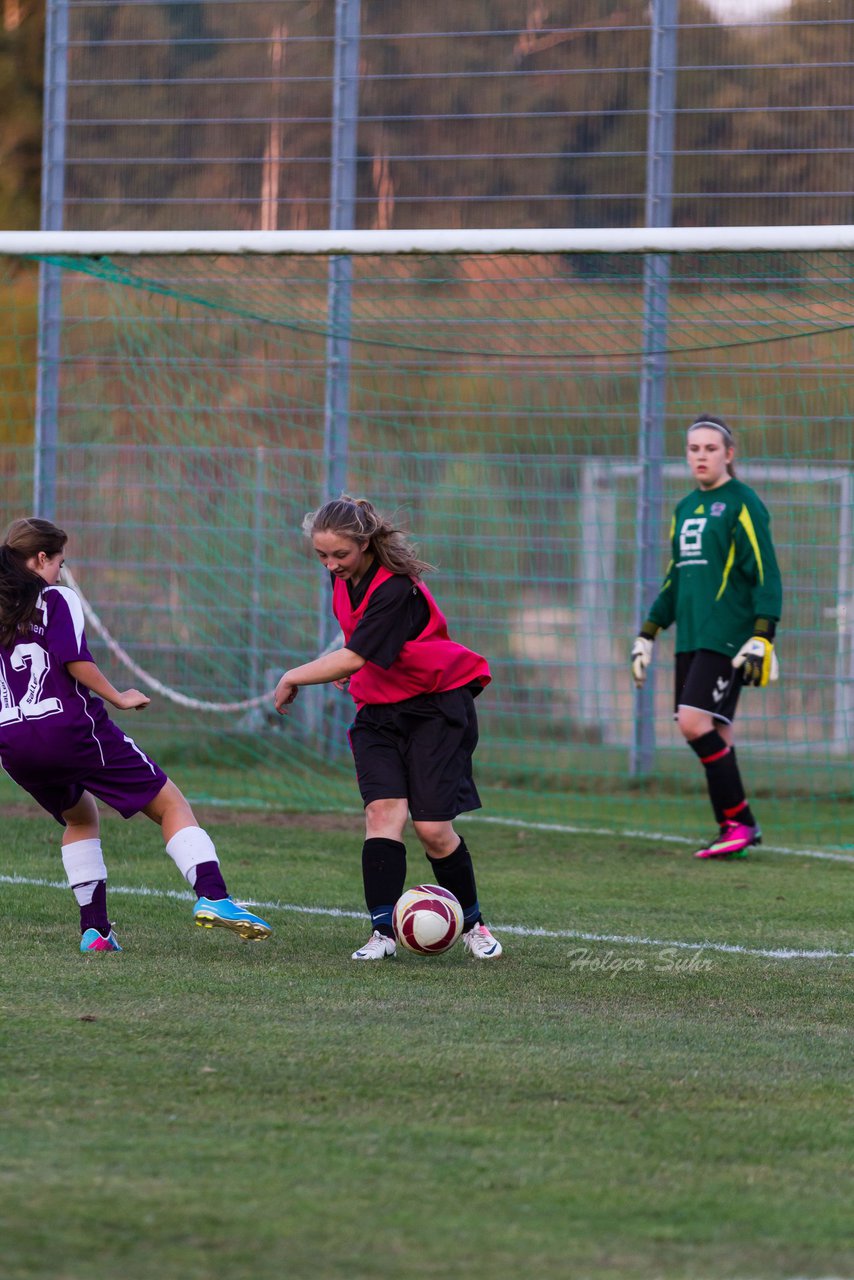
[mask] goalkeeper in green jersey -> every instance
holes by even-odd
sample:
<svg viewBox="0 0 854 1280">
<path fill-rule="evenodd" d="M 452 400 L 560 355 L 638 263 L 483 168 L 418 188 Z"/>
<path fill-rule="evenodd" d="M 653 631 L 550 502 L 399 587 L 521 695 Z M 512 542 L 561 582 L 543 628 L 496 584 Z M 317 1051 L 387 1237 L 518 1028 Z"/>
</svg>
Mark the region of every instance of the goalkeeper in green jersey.
<svg viewBox="0 0 854 1280">
<path fill-rule="evenodd" d="M 687 430 L 687 462 L 698 486 L 677 505 L 671 524 L 671 559 L 662 587 L 634 643 L 631 654 L 632 672 L 637 688 L 643 685 L 657 633 L 676 622 L 675 717 L 680 731 L 704 767 L 711 803 L 720 829 L 713 840 L 694 854 L 699 859 L 745 857 L 750 846 L 760 843 L 761 833 L 745 795 L 733 744 L 733 721 L 742 685 L 764 686 L 779 676 L 773 642 L 782 602 L 781 580 L 770 531 L 769 513 L 754 491 L 735 477 L 733 433 L 723 419 L 701 414 Z"/>
</svg>

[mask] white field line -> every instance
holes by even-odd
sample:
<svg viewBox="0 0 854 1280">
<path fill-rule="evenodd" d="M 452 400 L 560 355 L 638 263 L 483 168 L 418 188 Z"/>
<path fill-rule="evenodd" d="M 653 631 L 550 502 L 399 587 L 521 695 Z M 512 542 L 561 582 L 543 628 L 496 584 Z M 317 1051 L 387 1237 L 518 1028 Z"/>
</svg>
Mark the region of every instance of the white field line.
<svg viewBox="0 0 854 1280">
<path fill-rule="evenodd" d="M 754 948 L 737 944 L 703 941 L 668 940 L 641 936 L 601 934 L 569 929 L 557 930 L 497 923 L 492 926 L 498 932 L 523 937 L 590 942 L 712 952 L 782 960 L 795 959 L 812 960 L 835 959 L 854 959 L 854 953 L 820 949 L 811 950 L 782 947 L 772 948 Z M 266 912 L 276 910 L 307 915 L 366 920 L 365 912 L 335 908 L 311 907 L 277 901 L 258 901 L 240 898 L 246 905 Z M 110 895 L 190 901 L 195 901 L 195 895 L 188 891 L 168 890 L 110 885 Z M 65 882 L 11 875 L 0 875 L 0 883 L 55 889 L 69 892 Z"/>
<path fill-rule="evenodd" d="M 530 830 L 538 830 L 557 833 L 640 839 L 660 843 L 668 843 L 695 846 L 697 840 L 681 836 L 639 829 L 574 825 L 543 822 L 513 817 L 489 816 L 478 814 L 464 814 L 454 820 L 458 822 L 478 822 Z M 806 849 L 772 845 L 762 842 L 761 851 L 781 855 L 854 864 L 854 855 L 840 851 Z M 264 801 L 246 800 L 227 800 L 205 796 L 190 797 L 192 802 L 201 806 L 243 809 L 267 812 L 277 811 L 276 807 Z M 348 811 L 338 808 L 325 808 L 314 812 L 323 813 L 343 813 Z M 354 819 L 363 815 L 354 811 Z"/>
<path fill-rule="evenodd" d="M 474 815 L 462 815 L 454 821 L 472 821 L 531 830 L 539 830 L 558 833 L 632 838 L 663 843 L 695 845 L 697 841 L 681 836 L 638 829 L 583 826 L 542 822 L 505 817 Z M 854 864 L 854 854 L 778 846 L 762 843 L 762 851 L 788 856 L 792 856 Z"/>
</svg>

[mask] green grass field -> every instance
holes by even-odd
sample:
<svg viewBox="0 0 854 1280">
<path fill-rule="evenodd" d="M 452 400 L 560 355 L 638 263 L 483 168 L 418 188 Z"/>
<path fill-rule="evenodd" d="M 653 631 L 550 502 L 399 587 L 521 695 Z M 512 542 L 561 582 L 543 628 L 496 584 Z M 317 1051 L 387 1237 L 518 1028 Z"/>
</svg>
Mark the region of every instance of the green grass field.
<svg viewBox="0 0 854 1280">
<path fill-rule="evenodd" d="M 192 926 L 189 899 L 151 824 L 105 817 L 104 834 L 122 955 L 79 955 L 74 900 L 59 884 L 58 827 L 16 800 L 4 806 L 2 1108 L 0 1222 L 5 1280 L 145 1280 L 443 1278 L 457 1274 L 644 1280 L 851 1276 L 854 1272 L 848 1175 L 851 1150 L 852 864 L 758 850 L 744 863 L 696 864 L 683 844 L 467 822 L 484 909 L 506 948 L 501 961 L 477 964 L 457 948 L 445 957 L 355 965 L 348 953 L 367 936 L 359 873 L 359 814 L 310 817 L 203 811 L 237 895 L 262 903 L 277 932 L 268 943 L 249 944 Z M 410 842 L 410 884 L 426 878 L 426 863 Z"/>
</svg>

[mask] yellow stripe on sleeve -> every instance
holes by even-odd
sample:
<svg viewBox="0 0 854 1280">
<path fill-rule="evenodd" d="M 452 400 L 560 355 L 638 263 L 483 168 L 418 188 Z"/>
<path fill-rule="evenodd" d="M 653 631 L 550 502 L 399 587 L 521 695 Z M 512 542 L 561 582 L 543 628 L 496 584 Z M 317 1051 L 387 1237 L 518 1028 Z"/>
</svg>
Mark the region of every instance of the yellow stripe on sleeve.
<svg viewBox="0 0 854 1280">
<path fill-rule="evenodd" d="M 735 557 L 735 545 L 734 540 L 731 543 L 723 573 L 721 584 L 715 600 L 719 600 L 725 591 L 729 575 L 733 565 Z"/>
<path fill-rule="evenodd" d="M 751 518 L 746 506 L 742 506 L 738 517 L 739 523 L 743 526 L 754 553 L 757 564 L 760 584 L 764 584 L 764 569 L 760 550 L 754 526 Z"/>
</svg>

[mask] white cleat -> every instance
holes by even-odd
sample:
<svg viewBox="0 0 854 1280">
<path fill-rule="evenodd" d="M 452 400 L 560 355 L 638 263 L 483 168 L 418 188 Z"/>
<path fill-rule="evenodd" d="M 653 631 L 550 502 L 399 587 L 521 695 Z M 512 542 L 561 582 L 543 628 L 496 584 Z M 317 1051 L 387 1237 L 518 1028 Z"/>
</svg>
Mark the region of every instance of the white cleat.
<svg viewBox="0 0 854 1280">
<path fill-rule="evenodd" d="M 365 945 L 352 953 L 352 960 L 380 960 L 386 958 L 394 958 L 396 950 L 396 943 L 394 939 L 375 930 Z"/>
<path fill-rule="evenodd" d="M 463 933 L 463 942 L 466 949 L 474 958 L 483 959 L 498 958 L 502 953 L 502 946 L 485 925 L 476 923 L 469 931 Z"/>
</svg>

